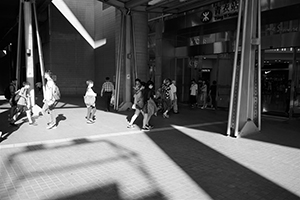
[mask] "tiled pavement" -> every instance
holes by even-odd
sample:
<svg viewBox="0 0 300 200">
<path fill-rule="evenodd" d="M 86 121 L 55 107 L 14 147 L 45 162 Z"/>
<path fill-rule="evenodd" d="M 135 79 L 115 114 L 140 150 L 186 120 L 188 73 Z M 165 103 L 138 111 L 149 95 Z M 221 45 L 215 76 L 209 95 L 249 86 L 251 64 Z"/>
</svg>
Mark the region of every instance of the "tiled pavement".
<svg viewBox="0 0 300 200">
<path fill-rule="evenodd" d="M 286 120 L 263 118 L 262 131 L 244 138 L 236 139 L 224 136 L 226 128 L 227 112 L 223 111 L 201 110 L 191 110 L 185 107 L 181 107 L 179 115 L 171 115 L 170 119 L 164 119 L 160 116 L 154 117 L 152 123 L 156 126 L 152 131 L 144 133 L 137 128 L 133 129 L 126 129 L 126 117 L 132 113 L 131 111 L 119 113 L 101 111 L 102 106 L 100 101 L 96 124 L 90 125 L 86 124 L 84 118 L 86 110 L 83 106 L 81 98 L 64 98 L 55 111 L 59 126 L 53 130 L 45 130 L 45 119 L 41 117 L 36 119 L 38 126 L 30 127 L 27 122 L 19 121 L 20 126 L 14 129 L 7 126 L 6 118 L 8 105 L 2 102 L 0 106 L 0 128 L 7 137 L 0 144 L 0 200 L 24 200 L 28 199 L 51 200 L 148 200 L 206 200 L 215 199 L 242 200 L 246 199 L 253 200 L 271 199 L 269 200 L 300 199 L 300 119 Z M 141 117 L 136 122 L 141 125 Z"/>
</svg>

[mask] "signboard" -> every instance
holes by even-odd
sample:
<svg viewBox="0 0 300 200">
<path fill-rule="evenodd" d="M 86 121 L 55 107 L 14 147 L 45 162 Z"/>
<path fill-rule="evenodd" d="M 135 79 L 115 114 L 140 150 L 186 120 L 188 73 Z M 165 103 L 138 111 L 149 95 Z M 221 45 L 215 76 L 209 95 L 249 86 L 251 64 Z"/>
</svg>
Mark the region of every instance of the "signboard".
<svg viewBox="0 0 300 200">
<path fill-rule="evenodd" d="M 229 18 L 235 17 L 238 15 L 239 7 L 239 1 L 237 0 L 227 0 L 229 1 L 224 1 L 218 2 L 213 4 L 214 14 L 213 12 L 213 17 L 215 21 L 223 20 Z"/>
</svg>

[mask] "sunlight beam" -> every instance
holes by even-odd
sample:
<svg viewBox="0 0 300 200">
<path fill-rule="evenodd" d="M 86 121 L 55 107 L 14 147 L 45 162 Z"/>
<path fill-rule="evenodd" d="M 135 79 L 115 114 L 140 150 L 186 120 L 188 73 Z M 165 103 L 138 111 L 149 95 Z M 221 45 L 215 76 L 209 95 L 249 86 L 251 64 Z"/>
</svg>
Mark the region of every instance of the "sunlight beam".
<svg viewBox="0 0 300 200">
<path fill-rule="evenodd" d="M 60 11 L 63 15 L 71 24 L 81 35 L 90 45 L 94 49 L 96 49 L 106 44 L 106 38 L 104 39 L 99 40 L 95 41 L 94 40 L 89 34 L 79 21 L 77 18 L 66 4 L 63 0 L 52 0 L 53 5 Z"/>
</svg>

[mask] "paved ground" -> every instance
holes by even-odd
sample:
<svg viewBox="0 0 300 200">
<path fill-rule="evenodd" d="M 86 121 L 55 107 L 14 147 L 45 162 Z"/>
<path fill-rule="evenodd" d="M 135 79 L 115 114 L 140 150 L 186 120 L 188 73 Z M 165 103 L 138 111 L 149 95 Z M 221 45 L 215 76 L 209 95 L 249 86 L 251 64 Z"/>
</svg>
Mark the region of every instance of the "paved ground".
<svg viewBox="0 0 300 200">
<path fill-rule="evenodd" d="M 149 200 L 195 200 L 226 199 L 231 200 L 258 199 L 282 200 L 300 199 L 300 119 L 291 120 L 263 118 L 262 131 L 244 138 L 236 139 L 224 136 L 226 131 L 227 111 L 193 110 L 183 106 L 180 107 L 180 114 L 171 115 L 170 119 L 164 119 L 160 116 L 153 118 L 154 129 L 149 132 L 141 132 L 138 127 L 131 129 L 126 129 L 126 118 L 131 115 L 131 111 L 117 113 L 102 111 L 103 106 L 99 99 L 96 124 L 90 125 L 86 124 L 84 117 L 86 112 L 81 98 L 64 98 L 55 111 L 59 127 L 53 130 L 46 130 L 46 120 L 41 117 L 36 119 L 38 126 L 32 127 L 25 121 L 19 119 L 20 126 L 16 128 L 7 126 L 8 105 L 2 100 L 0 104 L 0 128 L 5 135 L 0 144 L 0 200 L 24 200 L 28 199 L 51 200 Z M 136 123 L 141 125 L 141 117 Z"/>
</svg>

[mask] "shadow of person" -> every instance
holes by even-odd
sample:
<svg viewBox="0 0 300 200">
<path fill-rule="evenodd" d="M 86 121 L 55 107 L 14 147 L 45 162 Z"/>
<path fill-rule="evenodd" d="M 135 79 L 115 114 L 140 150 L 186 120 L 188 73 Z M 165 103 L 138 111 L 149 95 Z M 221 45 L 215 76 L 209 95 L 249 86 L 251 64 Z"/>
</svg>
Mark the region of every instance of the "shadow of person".
<svg viewBox="0 0 300 200">
<path fill-rule="evenodd" d="M 16 124 L 12 126 L 13 125 L 9 125 L 6 129 L 1 130 L 2 133 L 0 139 L 0 143 L 6 140 L 6 138 L 7 140 L 9 136 L 19 129 L 22 124 L 26 122 L 25 121 L 21 121 L 23 122 Z"/>
<path fill-rule="evenodd" d="M 56 118 L 56 125 L 58 126 L 60 122 L 66 120 L 66 118 L 63 114 L 59 114 Z"/>
</svg>

